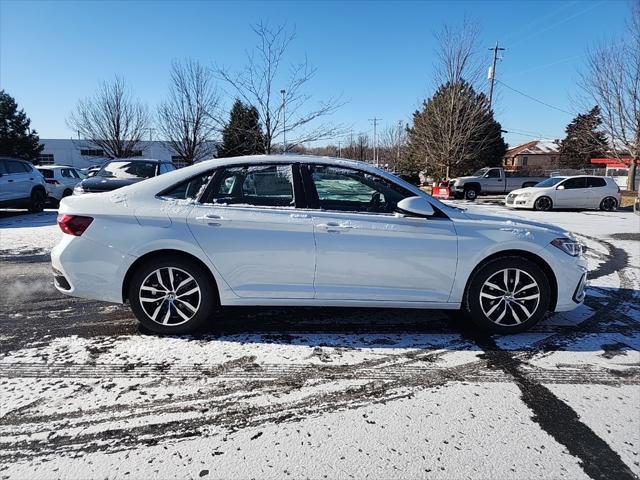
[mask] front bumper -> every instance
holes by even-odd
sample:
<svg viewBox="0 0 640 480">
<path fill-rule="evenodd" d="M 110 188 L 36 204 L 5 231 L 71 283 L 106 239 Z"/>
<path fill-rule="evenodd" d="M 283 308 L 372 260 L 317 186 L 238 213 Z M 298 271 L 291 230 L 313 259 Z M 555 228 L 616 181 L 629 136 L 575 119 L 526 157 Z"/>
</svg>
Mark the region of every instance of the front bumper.
<svg viewBox="0 0 640 480">
<path fill-rule="evenodd" d="M 584 302 L 585 295 L 585 289 L 587 285 L 587 259 L 583 256 L 573 257 L 561 251 L 556 246 L 549 245 L 541 252 L 543 257 L 549 264 L 555 274 L 557 285 L 557 300 L 555 310 L 557 312 L 573 310 Z"/>
<path fill-rule="evenodd" d="M 522 197 L 518 195 L 514 194 L 509 194 L 505 199 L 505 205 L 510 208 L 533 208 L 534 200 L 532 197 Z"/>
</svg>

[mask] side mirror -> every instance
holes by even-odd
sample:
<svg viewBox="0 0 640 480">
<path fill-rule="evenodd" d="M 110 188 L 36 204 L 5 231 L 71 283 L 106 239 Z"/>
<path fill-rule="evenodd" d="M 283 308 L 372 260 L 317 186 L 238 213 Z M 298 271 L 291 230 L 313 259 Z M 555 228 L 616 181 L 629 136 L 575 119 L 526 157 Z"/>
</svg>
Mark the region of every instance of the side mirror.
<svg viewBox="0 0 640 480">
<path fill-rule="evenodd" d="M 564 190 L 565 188 L 565 186 L 563 185 L 561 185 L 557 187 L 557 190 Z"/>
<path fill-rule="evenodd" d="M 406 198 L 397 203 L 397 207 L 399 210 L 416 215 L 426 217 L 433 216 L 435 212 L 432 206 L 425 198 L 417 196 Z"/>
</svg>

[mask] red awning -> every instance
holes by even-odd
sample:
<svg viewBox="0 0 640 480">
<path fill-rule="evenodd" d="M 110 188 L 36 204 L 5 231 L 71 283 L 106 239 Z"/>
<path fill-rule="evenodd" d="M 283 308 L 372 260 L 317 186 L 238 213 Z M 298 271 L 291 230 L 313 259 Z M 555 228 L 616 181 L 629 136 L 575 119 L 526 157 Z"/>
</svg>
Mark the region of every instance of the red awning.
<svg viewBox="0 0 640 480">
<path fill-rule="evenodd" d="M 615 168 L 623 168 L 628 166 L 631 162 L 631 158 L 594 158 L 590 160 L 592 164 L 605 164 L 610 167 Z M 637 160 L 637 164 L 640 164 L 640 160 Z"/>
</svg>

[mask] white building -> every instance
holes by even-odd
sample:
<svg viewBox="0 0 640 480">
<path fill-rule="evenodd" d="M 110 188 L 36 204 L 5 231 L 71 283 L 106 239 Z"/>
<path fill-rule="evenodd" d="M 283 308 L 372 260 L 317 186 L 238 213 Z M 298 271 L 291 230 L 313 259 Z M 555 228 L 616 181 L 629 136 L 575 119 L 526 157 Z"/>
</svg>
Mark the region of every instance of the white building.
<svg viewBox="0 0 640 480">
<path fill-rule="evenodd" d="M 108 160 L 103 151 L 92 145 L 87 140 L 63 139 L 40 139 L 40 143 L 45 146 L 39 157 L 39 164 L 46 164 L 67 165 L 79 168 L 85 168 L 94 165 L 100 165 Z M 135 156 L 139 158 L 146 158 L 172 161 L 179 167 L 183 166 L 182 159 L 169 149 L 166 146 L 163 141 L 141 141 Z"/>
</svg>

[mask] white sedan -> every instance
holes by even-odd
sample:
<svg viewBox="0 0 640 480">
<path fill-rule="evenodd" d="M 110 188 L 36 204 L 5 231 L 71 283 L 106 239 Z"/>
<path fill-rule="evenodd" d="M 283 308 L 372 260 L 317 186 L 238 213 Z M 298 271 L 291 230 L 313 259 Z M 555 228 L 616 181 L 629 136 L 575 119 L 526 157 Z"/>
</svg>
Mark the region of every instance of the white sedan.
<svg viewBox="0 0 640 480">
<path fill-rule="evenodd" d="M 43 176 L 47 184 L 47 193 L 49 198 L 55 202 L 59 201 L 63 198 L 72 194 L 75 186 L 85 178 L 83 174 L 78 170 L 69 166 L 48 165 L 46 166 L 38 166 L 37 168 Z"/>
<path fill-rule="evenodd" d="M 555 208 L 598 208 L 605 211 L 611 211 L 616 210 L 620 203 L 621 195 L 619 187 L 612 177 L 580 175 L 578 176 L 562 176 L 552 177 L 539 183 L 535 186 L 512 191 L 506 198 L 505 203 L 507 207 L 516 208 L 523 208 L 546 211 Z"/>
<path fill-rule="evenodd" d="M 461 309 L 480 327 L 502 333 L 520 332 L 537 323 L 549 311 L 567 311 L 583 302 L 587 266 L 580 245 L 569 233 L 550 225 L 467 212 L 441 203 L 408 183 L 368 164 L 346 160 L 305 156 L 253 156 L 206 161 L 111 192 L 68 197 L 61 202 L 58 224 L 65 234 L 52 253 L 55 284 L 59 291 L 70 295 L 119 303 L 128 302 L 145 329 L 160 333 L 177 334 L 194 331 L 210 320 L 218 305 L 383 307 Z"/>
</svg>

